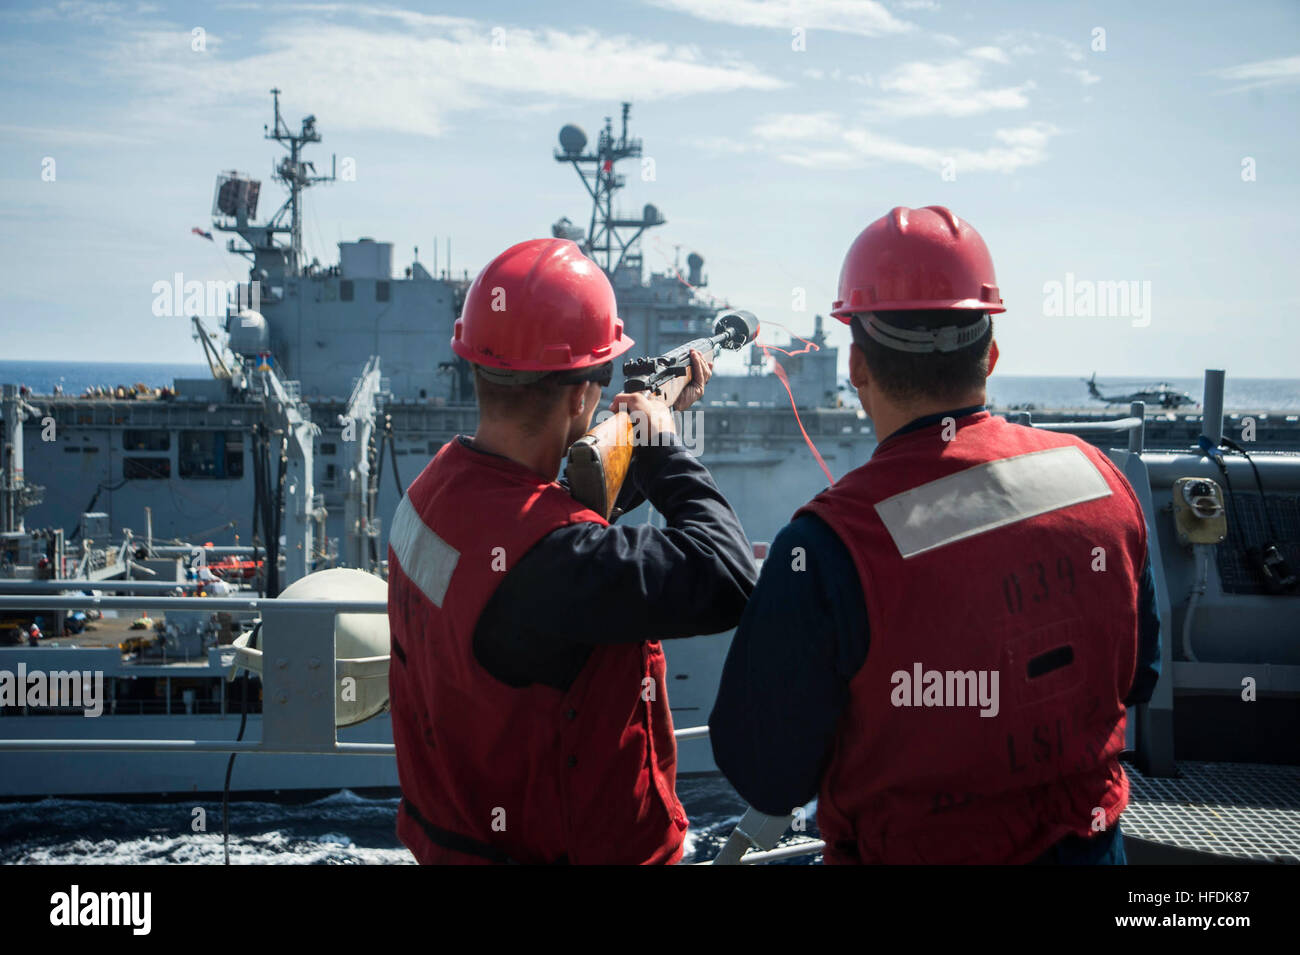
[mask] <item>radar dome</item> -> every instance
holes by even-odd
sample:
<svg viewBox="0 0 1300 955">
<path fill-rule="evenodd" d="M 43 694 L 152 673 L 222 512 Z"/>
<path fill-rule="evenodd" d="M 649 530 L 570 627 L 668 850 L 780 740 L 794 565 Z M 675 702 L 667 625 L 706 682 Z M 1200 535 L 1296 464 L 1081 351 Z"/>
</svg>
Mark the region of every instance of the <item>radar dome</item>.
<svg viewBox="0 0 1300 955">
<path fill-rule="evenodd" d="M 571 124 L 567 124 L 559 131 L 559 140 L 562 150 L 569 155 L 577 155 L 581 153 L 588 141 L 585 132 L 578 126 Z"/>
<path fill-rule="evenodd" d="M 269 327 L 264 317 L 257 311 L 250 309 L 244 309 L 228 321 L 229 342 L 231 350 L 237 355 L 256 355 L 270 350 L 270 340 Z"/>
<path fill-rule="evenodd" d="M 380 613 L 340 613 L 335 616 L 335 642 L 338 695 L 335 700 L 336 727 L 355 725 L 380 713 L 388 704 L 388 661 L 391 645 L 387 615 Z M 281 592 L 280 598 L 287 600 L 333 600 L 382 602 L 387 600 L 387 583 L 380 578 L 356 569 L 334 568 L 310 574 L 292 583 Z M 237 655 L 237 665 L 261 673 L 263 668 L 262 651 L 247 647 L 252 633 L 242 635 L 233 642 Z M 264 632 L 261 642 L 264 647 L 270 634 Z"/>
</svg>

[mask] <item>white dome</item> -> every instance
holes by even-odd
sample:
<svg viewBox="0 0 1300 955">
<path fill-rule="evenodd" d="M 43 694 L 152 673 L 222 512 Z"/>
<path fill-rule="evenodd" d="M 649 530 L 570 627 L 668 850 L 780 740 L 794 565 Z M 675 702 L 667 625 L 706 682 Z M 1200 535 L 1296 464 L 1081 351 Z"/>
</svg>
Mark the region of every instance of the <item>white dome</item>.
<svg viewBox="0 0 1300 955">
<path fill-rule="evenodd" d="M 336 699 L 336 727 L 345 727 L 365 721 L 381 712 L 388 703 L 388 658 L 391 646 L 387 614 L 343 613 L 336 616 L 335 641 L 337 662 Z M 295 581 L 282 591 L 280 598 L 290 600 L 322 600 L 383 602 L 387 600 L 387 583 L 380 578 L 356 569 L 335 568 L 314 573 Z M 241 650 L 239 663 L 260 674 L 262 670 L 262 656 L 260 650 L 247 650 L 250 634 L 244 634 L 233 642 Z"/>
<path fill-rule="evenodd" d="M 270 337 L 269 326 L 263 315 L 253 309 L 245 309 L 229 320 L 227 329 L 229 336 L 231 350 L 238 355 L 254 355 L 270 350 Z"/>
</svg>

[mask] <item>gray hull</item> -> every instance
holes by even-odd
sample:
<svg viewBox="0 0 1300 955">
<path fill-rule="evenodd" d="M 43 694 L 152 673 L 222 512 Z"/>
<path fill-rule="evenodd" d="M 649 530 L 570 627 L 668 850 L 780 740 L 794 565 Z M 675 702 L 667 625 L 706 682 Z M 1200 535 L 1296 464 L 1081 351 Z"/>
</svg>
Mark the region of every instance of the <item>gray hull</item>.
<svg viewBox="0 0 1300 955">
<path fill-rule="evenodd" d="M 116 795 L 174 797 L 186 794 L 210 794 L 222 791 L 228 757 L 224 754 L 97 752 L 0 752 L 0 799 Z M 232 793 L 394 789 L 399 786 L 395 759 L 390 756 L 348 755 L 267 755 L 247 753 L 238 756 L 230 782 Z M 238 712 L 221 715 L 103 715 L 97 718 L 54 715 L 19 715 L 0 718 L 0 736 L 12 740 L 48 739 L 139 740 L 189 739 L 218 741 L 235 740 L 241 722 Z M 673 642 L 666 648 L 669 691 L 675 726 L 682 729 L 707 723 L 730 633 Z M 682 741 L 679 745 L 679 774 L 716 772 L 708 739 Z M 387 712 L 358 726 L 338 731 L 341 743 L 392 743 L 392 728 Z M 261 715 L 249 715 L 244 740 L 261 739 Z M 20 651 L 30 667 L 38 667 L 43 651 Z"/>
<path fill-rule="evenodd" d="M 62 796 L 140 795 L 178 797 L 187 794 L 210 794 L 222 791 L 228 755 L 222 754 L 149 753 L 13 752 L 0 755 L 0 798 Z M 236 759 L 231 781 L 232 793 L 383 788 L 398 786 L 395 761 L 387 756 L 268 755 L 245 753 Z M 162 739 L 235 740 L 241 720 L 237 713 L 223 716 L 185 715 L 111 716 L 89 719 L 79 716 L 34 716 L 5 718 L 0 728 L 6 739 Z M 338 733 L 343 742 L 391 742 L 391 727 L 386 716 Z M 244 739 L 260 739 L 262 717 L 251 715 Z"/>
</svg>

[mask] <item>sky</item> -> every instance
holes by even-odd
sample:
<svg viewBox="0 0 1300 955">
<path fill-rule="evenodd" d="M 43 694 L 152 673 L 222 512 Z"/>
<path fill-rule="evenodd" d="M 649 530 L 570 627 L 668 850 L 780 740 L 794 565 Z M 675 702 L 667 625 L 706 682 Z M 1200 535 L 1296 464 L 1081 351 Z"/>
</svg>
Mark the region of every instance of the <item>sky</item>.
<svg viewBox="0 0 1300 955">
<path fill-rule="evenodd" d="M 190 231 L 209 228 L 215 174 L 235 168 L 262 178 L 264 215 L 283 199 L 269 173 L 282 148 L 262 138 L 276 86 L 290 127 L 312 113 L 325 140 L 307 152 L 321 170 L 348 159 L 356 176 L 310 190 L 304 229 L 308 256 L 337 262 L 336 242 L 367 236 L 394 243 L 394 267 L 434 258 L 470 275 L 515 241 L 546 235 L 561 215 L 585 224 L 590 209 L 574 170 L 552 158 L 560 126 L 576 122 L 592 138 L 625 99 L 654 177 L 629 164 L 620 207 L 631 214 L 652 201 L 668 220 L 643 243 L 647 266 L 661 272 L 694 250 L 704 256 L 709 292 L 768 321 L 767 341 L 782 341 L 776 325 L 805 337 L 835 299 L 841 260 L 858 231 L 896 206 L 946 205 L 980 232 L 991 251 L 1007 312 L 995 319 L 1002 374 L 1176 377 L 1218 367 L 1237 377 L 1300 377 L 1300 296 L 1296 289 L 1300 228 L 1300 5 L 1293 2 L 1072 3 L 827 0 L 570 0 L 563 4 L 475 2 L 420 4 L 59 2 L 0 6 L 0 360 L 200 361 L 185 318 L 153 315 L 154 284 L 178 274 L 201 281 L 246 278 L 245 261 Z M 847 329 L 830 319 L 831 343 L 847 348 Z"/>
</svg>

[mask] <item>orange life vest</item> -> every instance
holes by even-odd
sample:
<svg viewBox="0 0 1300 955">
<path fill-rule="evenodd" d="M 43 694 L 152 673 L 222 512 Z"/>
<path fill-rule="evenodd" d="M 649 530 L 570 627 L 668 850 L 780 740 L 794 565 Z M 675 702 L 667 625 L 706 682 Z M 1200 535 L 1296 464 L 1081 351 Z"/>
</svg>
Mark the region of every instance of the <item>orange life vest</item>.
<svg viewBox="0 0 1300 955">
<path fill-rule="evenodd" d="M 389 555 L 389 616 L 393 645 L 390 685 L 393 729 L 403 799 L 398 818 L 398 835 L 420 862 L 659 863 L 679 861 L 688 820 L 675 794 L 676 748 L 665 683 L 665 660 L 658 641 L 594 647 L 583 669 L 567 691 L 537 684 L 517 689 L 494 678 L 474 657 L 473 636 L 480 614 L 509 569 L 545 534 L 578 522 L 607 523 L 559 487 L 509 459 L 474 451 L 455 439 L 443 447 L 407 491 L 391 528 Z M 581 614 L 557 592 L 553 606 L 517 607 L 519 616 Z"/>
<path fill-rule="evenodd" d="M 827 841 L 826 861 L 885 863 L 1017 863 L 1031 861 L 1069 833 L 1087 836 L 1114 825 L 1128 802 L 1128 781 L 1118 759 L 1125 742 L 1125 705 L 1136 663 L 1138 582 L 1147 543 L 1142 511 L 1129 484 L 1103 452 L 1071 436 L 1017 426 L 983 411 L 886 439 L 872 458 L 801 509 L 828 522 L 854 557 L 867 609 L 872 642 L 865 663 L 854 678 L 818 803 L 818 824 Z"/>
</svg>

